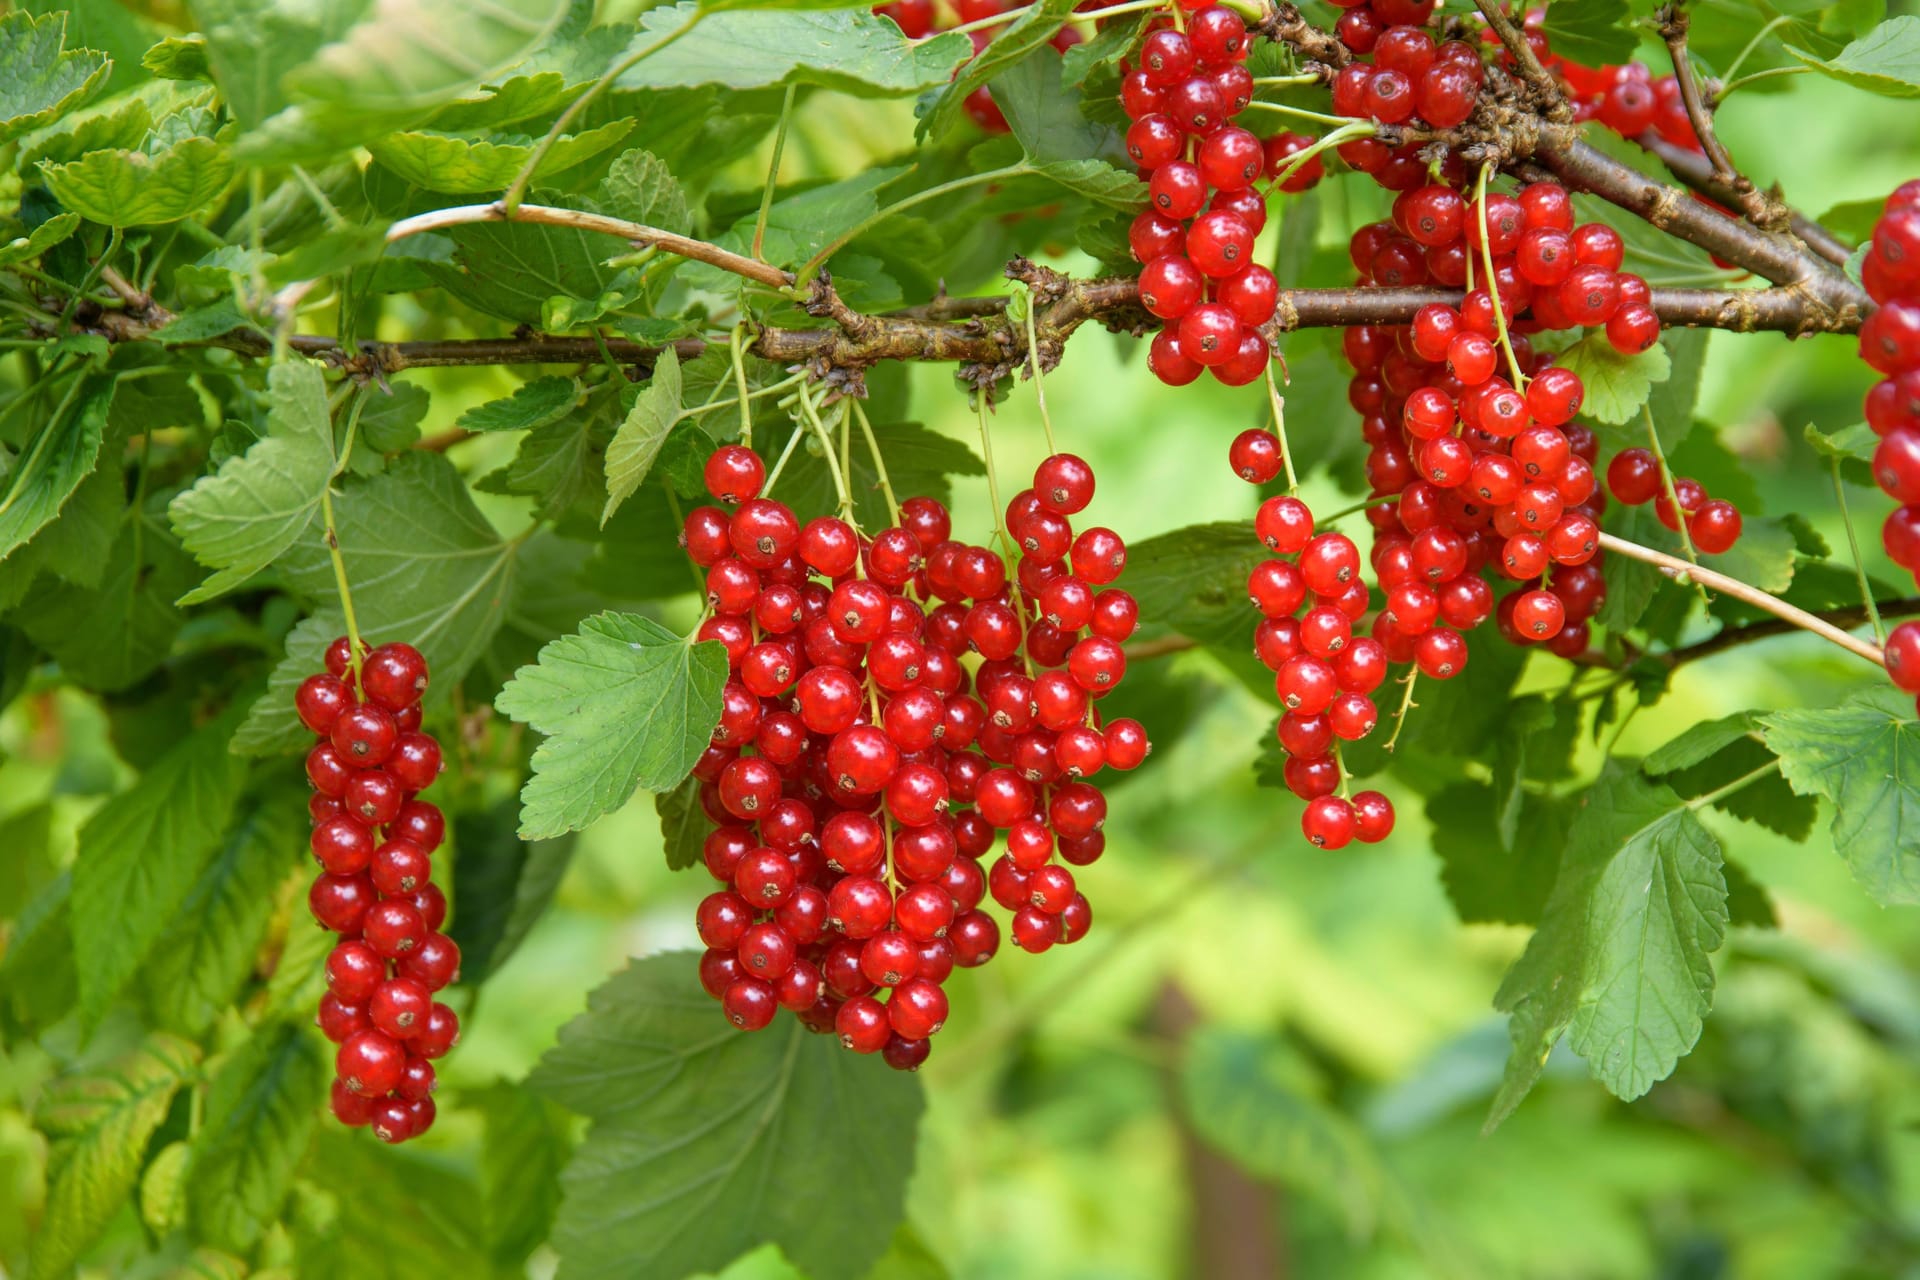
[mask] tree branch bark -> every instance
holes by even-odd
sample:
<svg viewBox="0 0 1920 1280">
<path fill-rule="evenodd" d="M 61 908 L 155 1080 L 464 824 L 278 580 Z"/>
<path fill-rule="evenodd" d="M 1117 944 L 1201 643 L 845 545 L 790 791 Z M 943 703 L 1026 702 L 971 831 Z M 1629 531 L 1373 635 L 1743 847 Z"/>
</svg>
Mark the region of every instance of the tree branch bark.
<svg viewBox="0 0 1920 1280">
<path fill-rule="evenodd" d="M 1711 164 L 1704 155 L 1673 145 L 1650 130 L 1633 141 L 1654 156 L 1687 187 L 1721 203 L 1738 208 L 1740 194 L 1716 177 Z M 1756 191 L 1754 195 L 1768 204 L 1769 212 L 1753 220 L 1763 228 L 1775 217 L 1784 216 L 1786 229 L 1814 252 L 1837 266 L 1845 264 L 1852 250 L 1830 230 L 1784 203 L 1776 192 L 1763 193 Z"/>
</svg>

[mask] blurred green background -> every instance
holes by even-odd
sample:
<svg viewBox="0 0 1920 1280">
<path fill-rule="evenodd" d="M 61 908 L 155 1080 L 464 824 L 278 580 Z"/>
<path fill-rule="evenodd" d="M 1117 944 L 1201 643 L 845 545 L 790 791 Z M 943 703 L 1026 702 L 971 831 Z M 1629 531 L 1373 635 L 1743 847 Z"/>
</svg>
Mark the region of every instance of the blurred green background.
<svg viewBox="0 0 1920 1280">
<path fill-rule="evenodd" d="M 953 981 L 954 1015 L 925 1071 L 930 1105 L 908 1203 L 917 1244 L 961 1280 L 1167 1280 L 1174 1277 L 1855 1277 L 1920 1275 L 1920 914 L 1878 909 L 1854 886 L 1821 821 L 1805 846 L 1715 812 L 1703 816 L 1775 902 L 1780 929 L 1732 931 L 1706 1035 L 1672 1078 L 1632 1105 L 1613 1100 L 1564 1052 L 1514 1118 L 1488 1136 L 1480 1128 L 1509 1047 L 1490 997 L 1527 931 L 1460 924 L 1444 893 L 1418 796 L 1389 783 L 1401 824 L 1386 844 L 1317 853 L 1299 838 L 1297 801 L 1256 783 L 1251 765 L 1276 713 L 1202 653 L 1183 653 L 1136 673 L 1155 709 L 1189 725 L 1111 793 L 1108 854 L 1080 876 L 1097 921 L 1085 943 L 1036 957 L 1007 947 L 993 965 Z M 442 1078 L 452 1090 L 523 1077 L 594 988 L 629 957 L 696 945 L 691 918 L 707 878 L 665 870 L 653 805 L 643 796 L 586 833 L 552 908 L 482 994 Z M 1145 371 L 1143 342 L 1085 331 L 1045 383 L 1058 439 L 1099 469 L 1093 518 L 1135 541 L 1191 523 L 1250 517 L 1259 497 L 1225 466 L 1226 441 L 1267 416 L 1260 388 L 1162 387 Z M 1829 474 L 1800 438 L 1807 422 L 1831 431 L 1855 422 L 1869 377 L 1847 341 L 1714 336 L 1700 411 L 1748 465 L 1765 511 L 1806 513 L 1837 548 L 1845 539 Z M 1721 134 L 1752 174 L 1810 212 L 1879 196 L 1920 170 L 1920 103 L 1872 99 L 1809 75 L 1736 96 L 1720 115 Z M 1619 750 L 1647 751 L 1693 722 L 1757 706 L 1830 705 L 1860 674 L 1817 643 L 1782 638 L 1683 668 L 1668 698 L 1625 726 Z M 56 736 L 30 699 L 0 721 L 0 814 L 113 763 L 98 710 L 62 694 Z M 1288 410 L 1313 503 L 1324 511 L 1352 500 L 1316 455 L 1355 454 L 1357 435 L 1321 334 L 1288 345 L 1301 382 Z M 911 108 L 821 96 L 807 101 L 794 139 L 794 166 L 842 177 L 906 146 Z M 1027 475 L 1044 452 L 1031 385 L 1021 383 L 992 422 L 1002 476 Z M 977 422 L 946 369 L 913 370 L 913 417 L 977 445 Z M 1320 244 L 1335 247 L 1380 204 L 1378 194 L 1339 178 L 1320 188 Z M 431 375 L 437 414 L 509 391 L 509 374 Z M 470 1164 L 477 1131 L 453 1108 L 419 1148 L 447 1163 Z M 1883 497 L 1853 487 L 1846 492 L 1876 577 L 1901 582 L 1876 545 Z M 0 1180 L 16 1177 L 30 1135 L 15 1112 L 0 1117 Z M 969 481 L 957 493 L 957 526 L 986 527 L 985 485 Z M 776 1255 L 755 1255 L 728 1270 L 730 1280 L 795 1275 Z M 1566 668 L 1536 655 L 1522 686 L 1558 688 Z M 508 441 L 477 441 L 454 455 L 476 475 Z M 733 172 L 740 189 L 758 188 L 764 153 Z M 1053 265 L 1084 272 L 1088 260 L 1068 253 Z"/>
</svg>

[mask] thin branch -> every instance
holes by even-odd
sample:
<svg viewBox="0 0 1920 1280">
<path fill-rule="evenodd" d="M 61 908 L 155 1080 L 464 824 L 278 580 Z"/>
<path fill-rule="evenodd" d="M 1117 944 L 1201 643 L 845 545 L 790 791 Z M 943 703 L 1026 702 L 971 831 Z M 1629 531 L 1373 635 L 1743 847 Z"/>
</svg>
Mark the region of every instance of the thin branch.
<svg viewBox="0 0 1920 1280">
<path fill-rule="evenodd" d="M 1837 265 L 1844 265 L 1850 255 L 1851 249 L 1830 230 L 1784 202 L 1777 191 L 1763 192 L 1756 189 L 1748 197 L 1749 203 L 1744 209 L 1750 221 L 1763 229 L 1778 230 L 1781 226 L 1823 258 Z M 1635 139 L 1636 143 L 1660 160 L 1678 179 L 1692 190 L 1731 207 L 1742 207 L 1739 193 L 1716 178 L 1711 164 L 1703 154 L 1672 145 L 1652 130 Z M 1758 213 L 1753 210 L 1755 203 L 1764 206 Z"/>
<path fill-rule="evenodd" d="M 1524 33 L 1503 10 L 1498 0 L 1474 0 L 1475 7 L 1503 44 L 1525 83 L 1538 98 L 1538 104 L 1548 118 L 1557 121 L 1568 121 L 1572 119 L 1571 107 L 1555 78 L 1540 62 Z"/>
<path fill-rule="evenodd" d="M 1824 638 L 1874 664 L 1884 666 L 1884 654 L 1880 648 L 1859 639 L 1817 616 L 1744 582 L 1602 531 L 1597 538 L 1603 550 L 1654 565 L 1667 576 L 1683 582 L 1694 582 L 1733 597 Z"/>
<path fill-rule="evenodd" d="M 1673 668 L 1711 656 L 1731 648 L 1779 636 L 1798 633 L 1804 629 L 1797 621 L 1774 617 L 1724 629 L 1707 639 L 1654 656 Z M 1812 615 L 1825 623 L 1848 630 L 1864 625 L 1870 621 L 1869 609 L 1863 604 L 1838 607 L 1820 611 Z M 1920 615 L 1920 596 L 1877 602 L 1878 613 L 1884 618 L 1893 619 Z"/>
<path fill-rule="evenodd" d="M 1676 4 L 1666 4 L 1657 14 L 1660 33 L 1668 49 L 1678 91 L 1694 133 L 1717 181 L 1723 182 L 1737 191 L 1754 192 L 1753 183 L 1736 170 L 1729 154 L 1715 133 L 1712 115 L 1705 103 L 1688 51 L 1689 18 L 1684 8 Z"/>
</svg>

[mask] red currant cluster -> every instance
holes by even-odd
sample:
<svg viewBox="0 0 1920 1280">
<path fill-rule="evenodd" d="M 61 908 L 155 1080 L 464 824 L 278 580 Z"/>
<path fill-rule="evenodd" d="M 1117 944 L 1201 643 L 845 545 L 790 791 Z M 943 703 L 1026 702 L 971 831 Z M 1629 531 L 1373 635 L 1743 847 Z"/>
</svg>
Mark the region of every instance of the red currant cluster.
<svg viewBox="0 0 1920 1280">
<path fill-rule="evenodd" d="M 1640 505 L 1653 500 L 1659 521 L 1670 530 L 1679 532 L 1680 518 L 1684 514 L 1689 540 L 1698 551 L 1719 555 L 1732 547 L 1742 531 L 1743 521 L 1737 506 L 1723 499 L 1710 499 L 1703 485 L 1689 476 L 1671 479 L 1672 493 L 1668 494 L 1669 479 L 1654 454 L 1647 449 L 1631 448 L 1619 452 L 1608 465 L 1607 484 L 1614 498 L 1626 505 Z"/>
<path fill-rule="evenodd" d="M 1358 59 L 1338 72 L 1331 86 L 1332 109 L 1339 115 L 1397 125 L 1425 125 L 1439 130 L 1458 126 L 1471 115 L 1484 80 L 1482 54 L 1472 45 L 1455 39 L 1437 43 L 1424 28 L 1436 7 L 1432 0 L 1371 0 L 1348 6 L 1335 30 Z M 1429 182 L 1429 165 L 1417 155 L 1422 144 L 1416 141 L 1395 148 L 1371 137 L 1344 142 L 1337 150 L 1342 159 L 1389 190 L 1406 191 Z M 1460 162 L 1449 154 L 1442 175 L 1457 187 L 1466 175 Z"/>
<path fill-rule="evenodd" d="M 1672 146 L 1696 152 L 1702 149 L 1682 99 L 1677 80 L 1672 74 L 1656 78 L 1645 64 L 1635 62 L 1590 68 L 1548 55 L 1542 61 L 1566 83 L 1577 121 L 1594 120 L 1629 140 L 1653 131 Z M 1536 52 L 1540 52 L 1546 42 L 1531 30 L 1528 38 L 1536 40 Z"/>
<path fill-rule="evenodd" d="M 909 38 L 919 39 L 959 25 L 988 21 L 1018 7 L 1012 0 L 958 0 L 950 7 L 935 0 L 896 0 L 872 8 L 874 14 L 892 19 Z M 980 128 L 991 133 L 1008 133 L 1009 125 L 985 84 L 968 93 L 962 109 Z M 1070 24 L 1061 27 L 1048 42 L 1060 54 L 1084 40 L 1078 28 Z M 968 31 L 976 57 L 993 40 L 1002 28 L 997 26 Z M 1099 7 L 1101 0 L 1082 0 L 1077 9 L 1086 10 Z"/>
<path fill-rule="evenodd" d="M 1373 790 L 1348 798 L 1335 740 L 1356 741 L 1369 735 L 1378 723 L 1378 710 L 1369 695 L 1385 680 L 1389 653 L 1379 639 L 1354 635 L 1353 626 L 1370 609 L 1370 594 L 1362 578 L 1358 547 L 1338 532 L 1315 533 L 1313 513 L 1296 496 L 1267 498 L 1256 515 L 1255 535 L 1275 557 L 1258 564 L 1249 576 L 1249 594 L 1264 618 L 1256 631 L 1256 655 L 1275 673 L 1276 689 L 1284 709 L 1277 736 L 1288 756 L 1283 775 L 1289 789 L 1308 802 L 1302 820 L 1303 833 L 1316 846 L 1337 850 L 1356 838 L 1371 844 L 1392 831 L 1395 813 L 1387 797 Z M 1258 429 L 1241 433 L 1229 450 L 1234 472 L 1253 484 L 1275 480 L 1284 463 L 1279 438 Z"/>
<path fill-rule="evenodd" d="M 1887 200 L 1861 264 L 1862 283 L 1879 308 L 1863 323 L 1859 336 L 1861 358 L 1884 377 L 1867 394 L 1864 415 L 1880 440 L 1873 458 L 1873 472 L 1880 487 L 1899 504 L 1883 525 L 1883 541 L 1890 559 L 1920 577 L 1920 178 L 1901 184 Z M 1920 693 L 1920 623 L 1906 622 L 1895 628 L 1886 641 L 1886 665 L 1897 687 Z"/>
<path fill-rule="evenodd" d="M 1138 66 L 1124 72 L 1121 100 L 1131 122 L 1125 144 L 1149 186 L 1149 206 L 1130 226 L 1132 255 L 1143 264 L 1138 283 L 1142 306 L 1165 323 L 1150 346 L 1149 367 L 1167 385 L 1189 384 L 1206 368 L 1228 386 L 1246 385 L 1263 375 L 1271 355 L 1260 328 L 1274 316 L 1278 285 L 1271 271 L 1253 261 L 1254 240 L 1267 222 L 1266 202 L 1254 185 L 1306 145 L 1277 138 L 1272 145 L 1230 122 L 1251 100 L 1254 82 L 1244 64 L 1250 44 L 1245 22 L 1232 9 L 1207 1 L 1180 0 L 1192 12 L 1179 26 L 1155 25 L 1138 49 Z M 1301 190 L 1318 178 L 1317 159 L 1301 164 L 1289 189 Z"/>
<path fill-rule="evenodd" d="M 765 466 L 750 448 L 726 445 L 705 464 L 707 489 L 725 507 L 702 506 L 687 516 L 682 543 L 705 573 L 711 614 L 697 635 L 725 646 L 731 673 L 713 740 L 694 770 L 704 811 L 717 827 L 704 841 L 705 867 L 724 886 L 699 904 L 700 980 L 737 1028 L 759 1030 L 784 1006 L 857 1053 L 880 1052 L 894 1068 L 917 1068 L 948 1013 L 943 984 L 954 968 L 984 965 L 999 949 L 1000 927 L 979 905 L 988 893 L 1010 913 L 1013 942 L 1032 953 L 1084 937 L 1092 917 L 1072 871 L 1102 855 L 1106 799 L 1087 779 L 1103 768 L 1134 769 L 1150 748 L 1137 720 L 1102 720 L 1095 702 L 1119 685 L 1139 608 L 1128 593 L 1108 586 L 1126 563 L 1122 539 L 1103 527 L 1075 534 L 1069 520 L 1092 500 L 1094 472 L 1073 454 L 1051 455 L 1007 508 L 1005 529 L 1020 551 L 1015 575 L 992 549 L 953 541 L 949 511 L 927 496 L 901 503 L 898 524 L 867 539 L 845 520 L 824 516 L 801 525 L 787 506 L 761 496 Z M 981 863 L 1003 831 L 1006 849 L 988 872 Z"/>
<path fill-rule="evenodd" d="M 435 1060 L 458 1040 L 458 1018 L 433 996 L 458 976 L 459 950 L 440 929 L 447 912 L 446 897 L 431 881 L 430 856 L 444 838 L 444 818 L 437 806 L 416 798 L 442 771 L 441 747 L 421 730 L 421 697 L 428 685 L 428 666 L 419 651 L 401 642 L 364 651 L 356 676 L 347 637 L 340 637 L 325 652 L 326 673 L 312 675 L 297 688 L 296 705 L 302 724 L 321 737 L 305 761 L 311 785 L 312 851 L 323 868 L 310 889 L 309 908 L 322 926 L 342 936 L 325 963 L 328 992 L 320 1001 L 316 1023 L 338 1047 L 330 1104 L 337 1119 L 350 1126 L 370 1125 L 382 1140 L 396 1144 L 425 1132 L 434 1121 Z"/>
</svg>

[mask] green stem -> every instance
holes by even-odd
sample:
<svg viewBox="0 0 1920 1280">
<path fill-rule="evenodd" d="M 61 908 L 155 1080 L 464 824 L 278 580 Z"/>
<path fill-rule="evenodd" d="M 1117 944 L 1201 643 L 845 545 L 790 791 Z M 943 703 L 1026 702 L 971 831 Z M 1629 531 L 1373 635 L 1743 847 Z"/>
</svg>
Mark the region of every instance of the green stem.
<svg viewBox="0 0 1920 1280">
<path fill-rule="evenodd" d="M 1691 541 L 1687 525 L 1687 515 L 1680 507 L 1672 475 L 1652 417 L 1650 403 L 1642 405 L 1651 451 L 1659 464 L 1663 490 L 1674 512 L 1679 536 L 1688 561 L 1698 565 L 1698 555 Z"/>
<path fill-rule="evenodd" d="M 1285 87 L 1309 85 L 1320 83 L 1320 76 L 1313 74 L 1300 74 L 1279 76 L 1255 77 L 1252 82 L 1255 87 Z"/>
<path fill-rule="evenodd" d="M 1723 74 L 1723 79 L 1732 80 L 1737 77 L 1739 69 L 1766 37 L 1778 27 L 1792 20 L 1789 16 L 1782 15 L 1771 19 L 1757 32 L 1725 70 Z"/>
<path fill-rule="evenodd" d="M 58 326 L 62 333 L 66 332 L 72 317 L 81 299 L 90 294 L 102 271 L 117 254 L 123 242 L 123 234 L 121 228 L 116 227 L 111 230 L 107 247 L 99 258 L 91 264 L 88 271 L 63 310 Z"/>
<path fill-rule="evenodd" d="M 1292 117 L 1343 127 L 1356 123 L 1348 118 L 1278 103 L 1255 100 L 1247 104 L 1248 109 L 1263 110 Z"/>
<path fill-rule="evenodd" d="M 762 496 L 769 496 L 773 487 L 805 432 L 797 428 L 790 436 L 774 466 L 769 472 L 766 480 L 762 487 Z"/>
<path fill-rule="evenodd" d="M 1715 97 L 1716 104 L 1723 102 L 1737 89 L 1758 81 L 1779 76 L 1805 74 L 1814 68 L 1803 66 L 1786 66 L 1761 71 L 1733 80 L 1722 85 Z"/>
<path fill-rule="evenodd" d="M 797 91 L 797 82 L 787 86 L 774 138 L 771 157 L 751 243 L 750 254 L 755 259 L 764 261 L 762 250 L 767 224 L 780 170 L 783 150 Z"/>
<path fill-rule="evenodd" d="M 1272 411 L 1276 434 L 1280 442 L 1283 464 L 1287 478 L 1289 494 L 1297 494 L 1298 481 L 1293 462 L 1292 451 L 1287 437 L 1284 414 L 1284 399 L 1281 395 L 1269 361 L 1264 373 Z"/>
<path fill-rule="evenodd" d="M 835 488 L 842 517 L 858 531 L 849 489 L 836 452 L 834 440 L 819 415 L 807 388 L 801 388 L 800 405 L 804 417 L 821 444 L 824 459 Z"/>
<path fill-rule="evenodd" d="M 725 399 L 716 399 L 703 404 L 682 409 L 680 413 L 681 417 L 694 417 L 707 412 L 742 405 L 741 397 L 733 397 Z M 748 393 L 744 399 L 751 401 L 778 394 L 787 390 L 803 380 L 805 374 L 797 374 L 785 380 Z M 750 438 L 743 436 L 743 442 L 750 443 Z M 743 410 L 743 419 L 747 414 Z"/>
<path fill-rule="evenodd" d="M 1020 176 L 1030 171 L 1023 161 L 1005 167 L 959 178 L 913 194 L 867 217 L 824 247 L 795 272 L 795 280 L 802 283 L 812 278 L 823 264 L 834 254 L 878 224 L 899 213 L 928 201 L 969 187 Z"/>
<path fill-rule="evenodd" d="M 1384 748 L 1388 753 L 1393 751 L 1404 728 L 1408 711 L 1419 704 L 1413 702 L 1413 693 L 1419 673 L 1419 667 L 1415 666 L 1410 668 L 1404 680 L 1404 691 L 1402 700 L 1395 714 L 1395 728 Z"/>
<path fill-rule="evenodd" d="M 1524 394 L 1528 383 L 1520 367 L 1510 339 L 1502 302 L 1498 291 L 1490 245 L 1485 197 L 1488 177 L 1494 166 L 1489 164 L 1481 166 L 1476 183 L 1476 203 L 1481 240 L 1481 255 L 1486 277 L 1485 286 L 1489 294 L 1496 323 L 1497 336 L 1500 347 L 1505 353 L 1515 390 Z"/>
<path fill-rule="evenodd" d="M 1363 512 L 1380 505 L 1391 505 L 1399 502 L 1403 494 L 1385 494 L 1363 500 L 1349 505 L 1330 514 L 1316 519 L 1316 528 L 1326 528 L 1346 517 Z"/>
<path fill-rule="evenodd" d="M 882 491 L 890 512 L 893 526 L 898 527 L 901 523 L 900 508 L 871 423 L 860 401 L 854 399 L 851 403 L 853 414 L 861 430 L 871 455 Z"/>
<path fill-rule="evenodd" d="M 357 434 L 357 424 L 366 396 L 356 396 L 351 407 L 340 458 L 322 493 L 321 500 L 325 540 L 328 547 L 349 641 L 349 658 L 356 695 L 361 690 L 361 640 L 342 551 L 340 547 L 332 501 L 332 481 L 344 473 L 350 461 Z"/>
<path fill-rule="evenodd" d="M 952 34 L 965 34 L 974 31 L 1004 26 L 1020 18 L 1037 6 L 1027 6 L 958 25 L 918 39 L 913 43 L 921 43 Z M 1076 12 L 1071 15 L 1071 22 L 1095 21 L 1108 17 L 1165 8 L 1168 0 L 1128 0 L 1128 2 L 1082 13 Z"/>
<path fill-rule="evenodd" d="M 1030 287 L 1027 291 L 1027 305 L 1025 309 L 1025 326 L 1031 375 L 1036 392 L 1038 408 L 1050 456 L 1058 453 L 1047 407 L 1037 347 L 1037 335 L 1035 313 L 1037 301 Z"/>
<path fill-rule="evenodd" d="M 1777 757 L 1718 788 L 1695 797 L 1687 802 L 1686 808 L 1695 811 L 1714 804 L 1728 796 L 1765 777 L 1778 771 L 1781 767 L 1781 762 Z"/>
<path fill-rule="evenodd" d="M 1850 515 L 1841 475 L 1840 458 L 1831 459 L 1833 483 L 1840 514 L 1847 537 L 1859 587 L 1877 642 L 1884 648 L 1886 640 L 1886 632 L 1865 569 L 1855 529 Z"/>
<path fill-rule="evenodd" d="M 510 219 L 517 209 L 533 176 L 559 138 L 586 107 L 624 73 L 648 57 L 670 46 L 696 27 L 706 11 L 702 9 L 696 12 L 691 20 L 656 43 L 619 60 L 561 113 L 516 175 L 503 196 L 502 203 Z"/>
<path fill-rule="evenodd" d="M 1309 146 L 1291 156 L 1281 170 L 1274 174 L 1268 183 L 1269 191 L 1277 190 L 1296 172 L 1321 153 L 1355 139 L 1373 136 L 1377 131 L 1373 123 L 1362 121 L 1351 121 L 1317 140 Z"/>
</svg>

